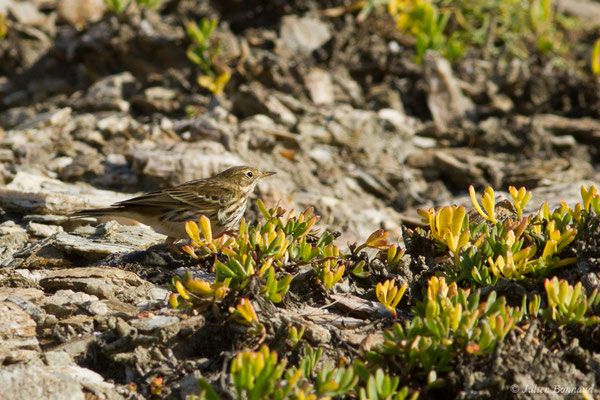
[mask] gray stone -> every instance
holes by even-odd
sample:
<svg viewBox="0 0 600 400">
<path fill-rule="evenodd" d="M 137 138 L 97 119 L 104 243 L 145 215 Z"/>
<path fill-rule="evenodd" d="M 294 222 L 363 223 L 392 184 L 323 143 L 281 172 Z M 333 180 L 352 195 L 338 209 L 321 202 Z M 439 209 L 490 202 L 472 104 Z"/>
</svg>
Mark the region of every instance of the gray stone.
<svg viewBox="0 0 600 400">
<path fill-rule="evenodd" d="M 327 71 L 317 68 L 312 68 L 304 78 L 304 83 L 308 91 L 312 101 L 316 104 L 332 104 L 334 101 L 334 90 L 331 77 Z"/>
<path fill-rule="evenodd" d="M 61 127 L 67 124 L 71 117 L 72 109 L 69 107 L 51 111 L 39 114 L 34 118 L 26 121 L 14 128 L 15 130 L 34 129 L 39 129 L 45 127 Z"/>
<path fill-rule="evenodd" d="M 137 329 L 142 332 L 150 332 L 157 329 L 161 329 L 179 322 L 179 318 L 175 316 L 157 315 L 158 316 L 147 317 L 149 318 L 138 319 L 130 321 L 131 325 Z"/>
<path fill-rule="evenodd" d="M 0 365 L 7 361 L 13 362 L 26 360 L 35 357 L 39 349 L 39 344 L 36 335 L 36 322 L 23 309 L 16 304 L 6 301 L 0 302 Z"/>
<path fill-rule="evenodd" d="M 106 6 L 104 0 L 58 0 L 57 8 L 57 12 L 59 20 L 69 23 L 70 25 L 79 26 L 84 25 L 88 22 L 93 22 L 99 20 L 104 14 L 106 10 Z"/>
<path fill-rule="evenodd" d="M 84 389 L 101 399 L 122 399 L 117 393 L 113 384 L 105 382 L 102 376 L 90 370 L 74 365 L 40 366 L 11 366 L 3 367 L 0 371 L 0 384 L 3 398 L 14 400 L 42 399 L 47 400 L 86 400 Z"/>
<path fill-rule="evenodd" d="M 63 232 L 63 228 L 61 226 L 49 225 L 41 224 L 33 222 L 29 222 L 27 225 L 27 231 L 30 235 L 38 237 L 49 237 L 53 235 L 58 233 Z"/>
<path fill-rule="evenodd" d="M 170 147 L 138 148 L 133 149 L 130 154 L 132 161 L 132 169 L 157 186 L 170 186 L 191 180 L 209 177 L 231 166 L 246 164 L 239 157 L 227 151 L 222 144 L 214 142 L 197 142 L 195 143 L 178 143 Z"/>
<path fill-rule="evenodd" d="M 8 221 L 0 225 L 0 247 L 3 247 L 15 249 L 22 247 L 28 240 L 28 236 L 26 230 L 21 227 L 22 226 L 15 225 L 13 221 Z"/>
<path fill-rule="evenodd" d="M 425 70 L 425 77 L 428 87 L 428 96 L 427 103 L 437 129 L 440 131 L 446 131 L 450 126 L 466 116 L 468 113 L 473 111 L 474 105 L 469 98 L 462 93 L 458 80 L 454 76 L 449 62 L 435 51 L 427 50 L 423 58 Z"/>
<path fill-rule="evenodd" d="M 311 52 L 320 47 L 331 38 L 331 33 L 328 25 L 316 18 L 308 16 L 300 18 L 294 15 L 283 17 L 281 28 L 281 43 L 277 50 L 277 52 L 294 55 L 299 54 L 308 56 Z"/>
<path fill-rule="evenodd" d="M 36 6 L 32 2 L 18 1 L 9 1 L 7 7 L 11 15 L 20 23 L 27 25 L 37 26 L 40 27 L 44 25 L 47 19 L 46 15 L 40 12 Z"/>
<path fill-rule="evenodd" d="M 105 266 L 92 267 L 72 268 L 45 271 L 39 283 L 45 290 L 54 291 L 61 289 L 68 289 L 89 294 L 102 299 L 117 300 L 134 305 L 143 300 L 147 300 L 148 296 L 147 291 L 154 286 L 143 280 L 133 273 L 116 268 Z"/>
<path fill-rule="evenodd" d="M 83 95 L 79 94 L 79 98 L 74 97 L 72 105 L 75 109 L 98 111 L 114 111 L 125 112 L 129 111 L 130 103 L 123 99 L 125 90 L 135 84 L 136 80 L 134 76 L 129 72 L 122 72 L 96 81 Z"/>
<path fill-rule="evenodd" d="M 86 208 L 107 206 L 117 201 L 126 199 L 131 196 L 110 191 L 96 189 L 84 184 L 67 184 L 55 179 L 48 178 L 40 174 L 24 171 L 19 171 L 10 184 L 0 188 L 0 208 L 23 214 L 66 214 Z"/>
<path fill-rule="evenodd" d="M 85 303 L 92 303 L 98 301 L 98 297 L 94 295 L 90 295 L 83 292 L 75 292 L 72 290 L 58 290 L 54 295 L 45 297 L 40 304 L 47 312 L 54 315 L 63 317 L 71 314 L 77 310 L 81 306 Z"/>
<path fill-rule="evenodd" d="M 30 300 L 38 300 L 44 296 L 44 292 L 38 289 L 34 288 L 18 288 L 4 287 L 0 287 L 0 301 L 4 300 L 8 298 L 20 298 L 25 301 Z"/>
</svg>

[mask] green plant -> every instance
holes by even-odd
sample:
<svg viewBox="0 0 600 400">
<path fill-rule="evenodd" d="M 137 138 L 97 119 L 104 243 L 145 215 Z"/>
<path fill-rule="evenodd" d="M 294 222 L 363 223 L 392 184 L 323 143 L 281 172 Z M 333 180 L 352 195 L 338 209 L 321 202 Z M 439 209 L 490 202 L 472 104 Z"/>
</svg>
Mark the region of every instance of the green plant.
<svg viewBox="0 0 600 400">
<path fill-rule="evenodd" d="M 435 3 L 424 0 L 393 0 L 388 3 L 388 10 L 390 14 L 396 18 L 397 24 L 400 30 L 415 37 L 416 41 L 415 49 L 417 62 L 421 62 L 423 56 L 426 50 L 435 50 L 442 53 L 447 59 L 455 59 L 461 57 L 464 51 L 463 43 L 457 39 L 457 35 L 453 34 L 447 35 L 445 32 L 451 14 L 445 11 L 440 12 L 440 10 Z"/>
<path fill-rule="evenodd" d="M 594 75 L 600 75 L 600 39 L 597 39 L 594 44 L 592 51 L 591 58 L 591 70 Z"/>
<path fill-rule="evenodd" d="M 360 362 L 356 362 L 355 367 L 363 382 L 358 392 L 360 400 L 415 400 L 419 397 L 419 392 L 413 392 L 409 398 L 408 394 L 408 387 L 405 386 L 398 390 L 399 378 L 395 376 L 391 376 L 378 367 L 374 374 Z"/>
<path fill-rule="evenodd" d="M 209 382 L 202 378 L 200 378 L 197 383 L 200 389 L 200 393 L 197 395 L 191 395 L 186 399 L 191 400 L 219 400 L 220 398 L 215 389 L 211 386 Z"/>
<path fill-rule="evenodd" d="M 211 40 L 211 36 L 218 23 L 218 20 L 204 18 L 200 21 L 200 25 L 194 22 L 187 24 L 186 31 L 192 42 L 186 53 L 189 60 L 198 65 L 203 73 L 196 79 L 199 86 L 203 87 L 218 95 L 222 93 L 225 86 L 228 82 L 230 78 L 230 72 L 228 68 L 217 68 L 216 57 L 222 51 L 218 45 L 214 45 Z"/>
<path fill-rule="evenodd" d="M 6 14 L 2 13 L 0 13 L 0 40 L 5 38 L 8 32 L 9 26 L 10 28 L 10 24 L 8 21 Z"/>
<path fill-rule="evenodd" d="M 131 0 L 103 0 L 109 12 L 119 15 L 123 13 L 127 8 L 129 5 Z"/>
<path fill-rule="evenodd" d="M 300 341 L 303 336 L 305 331 L 305 327 L 303 325 L 300 329 L 300 331 L 294 326 L 290 326 L 288 329 L 288 339 L 290 340 L 292 349 L 295 348 Z"/>
<path fill-rule="evenodd" d="M 428 211 L 420 209 L 418 212 L 424 222 L 428 222 L 431 230 L 431 236 L 442 246 L 446 246 L 456 258 L 459 256 L 461 249 L 468 245 L 470 240 L 469 221 L 465 207 L 451 206 L 453 207 L 443 207 L 437 212 L 432 208 Z"/>
<path fill-rule="evenodd" d="M 157 9 L 160 4 L 161 4 L 163 0 L 136 0 L 136 3 L 140 6 L 144 8 L 155 9 Z"/>
<path fill-rule="evenodd" d="M 378 353 L 383 356 L 399 358 L 392 363 L 401 362 L 406 363 L 408 368 L 421 368 L 425 371 L 437 370 L 442 371 L 447 370 L 452 354 L 459 349 L 472 353 L 490 353 L 495 347 L 522 318 L 526 304 L 525 298 L 522 307 L 508 307 L 504 298 L 496 298 L 495 292 L 490 293 L 486 301 L 481 303 L 479 292 L 470 295 L 469 289 L 458 289 L 455 281 L 448 285 L 444 278 L 432 277 L 428 283 L 427 296 L 425 300 L 416 304 L 413 310 L 415 317 L 403 325 L 395 323 L 391 331 L 384 332 L 384 342 Z M 376 354 L 371 354 L 370 359 L 379 362 L 384 361 Z"/>
<path fill-rule="evenodd" d="M 551 213 L 546 203 L 533 215 L 524 218 L 523 211 L 531 197 L 531 193 L 524 188 L 509 188 L 513 201 L 516 217 L 507 217 L 501 222 L 495 215 L 495 193 L 491 187 L 487 186 L 479 204 L 473 187 L 468 188 L 475 208 L 484 220 L 483 222 L 470 224 L 464 207 L 444 207 L 436 212 L 433 208 L 428 211 L 418 210 L 424 222 L 429 224 L 430 230 L 428 234 L 420 230 L 414 232 L 432 238 L 437 243 L 439 252 L 447 249 L 453 255 L 452 262 L 444 267 L 449 278 L 456 281 L 468 280 L 474 286 L 495 285 L 499 279 L 511 279 L 529 282 L 548 275 L 552 270 L 573 263 L 577 258 L 562 255 L 589 219 L 585 217 L 594 209 L 593 204 L 600 203 L 596 198 L 595 188 L 586 189 L 582 188 L 583 205 L 577 204 L 573 210 L 564 204 Z"/>
<path fill-rule="evenodd" d="M 278 361 L 278 357 L 276 351 L 270 351 L 266 345 L 263 345 L 258 352 L 246 351 L 238 353 L 231 364 L 230 371 L 234 385 L 239 397 L 245 396 L 249 400 L 258 400 L 268 398 L 272 396 L 280 379 L 285 371 L 286 360 Z"/>
<path fill-rule="evenodd" d="M 575 286 L 570 285 L 566 280 L 559 280 L 554 276 L 551 280 L 546 279 L 544 283 L 548 302 L 548 307 L 543 311 L 542 315 L 546 318 L 556 322 L 559 326 L 577 324 L 590 325 L 600 323 L 600 316 L 588 314 L 599 311 L 600 298 L 597 287 L 590 296 L 586 296 L 585 291 L 582 287 L 582 283 L 578 282 Z"/>
<path fill-rule="evenodd" d="M 377 283 L 376 288 L 376 296 L 379 302 L 389 311 L 393 314 L 394 318 L 396 318 L 396 307 L 399 302 L 404 294 L 408 285 L 406 281 L 401 287 L 397 287 L 394 280 L 387 280 L 382 284 L 381 282 Z"/>
<path fill-rule="evenodd" d="M 317 373 L 316 382 L 316 390 L 319 396 L 342 396 L 354 388 L 359 379 L 353 367 L 340 367 L 334 368 L 327 364 Z"/>
<path fill-rule="evenodd" d="M 416 60 L 420 62 L 425 51 L 429 49 L 438 51 L 445 57 L 452 60 L 462 57 L 468 49 L 480 50 L 485 56 L 501 56 L 503 60 L 515 57 L 526 58 L 534 51 L 560 59 L 569 49 L 564 39 L 563 30 L 568 26 L 575 28 L 569 18 L 555 12 L 552 0 L 474 0 L 390 0 L 387 4 L 388 13 L 395 18 L 399 31 L 415 38 Z M 357 20 L 369 14 L 381 2 L 369 1 L 360 3 L 362 8 Z"/>
<path fill-rule="evenodd" d="M 251 277 L 256 276 L 262 280 L 260 292 L 265 298 L 275 303 L 281 302 L 288 291 L 293 277 L 282 268 L 285 266 L 310 263 L 313 267 L 316 275 L 327 291 L 341 280 L 345 271 L 345 265 L 343 261 L 346 257 L 333 242 L 333 236 L 325 231 L 318 236 L 314 236 L 313 228 L 319 217 L 313 215 L 312 207 L 299 214 L 292 210 L 288 213 L 280 208 L 268 209 L 259 199 L 257 203 L 265 222 L 250 226 L 242 219 L 238 232 L 235 236 L 224 235 L 218 238 L 213 238 L 209 219 L 202 215 L 198 222 L 188 221 L 185 226 L 192 243 L 181 248 L 192 257 L 199 260 L 212 256 L 216 275 L 216 280 L 212 283 L 192 279 L 191 272 L 174 278 L 169 288 L 173 291 L 170 300 L 173 307 L 184 308 L 222 299 L 229 290 L 240 292 L 245 289 Z M 306 239 L 310 234 L 311 240 Z"/>
</svg>

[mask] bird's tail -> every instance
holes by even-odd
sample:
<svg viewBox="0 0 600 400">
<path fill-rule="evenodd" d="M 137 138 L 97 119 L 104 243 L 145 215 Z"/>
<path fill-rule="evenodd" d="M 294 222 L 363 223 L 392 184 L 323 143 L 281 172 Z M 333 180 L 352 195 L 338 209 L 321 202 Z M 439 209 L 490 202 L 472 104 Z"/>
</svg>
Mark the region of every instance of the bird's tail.
<svg viewBox="0 0 600 400">
<path fill-rule="evenodd" d="M 72 218 L 97 217 L 106 216 L 112 216 L 110 215 L 116 216 L 120 214 L 121 208 L 117 207 L 106 207 L 108 208 L 89 209 L 81 210 L 73 213 L 68 216 Z"/>
</svg>

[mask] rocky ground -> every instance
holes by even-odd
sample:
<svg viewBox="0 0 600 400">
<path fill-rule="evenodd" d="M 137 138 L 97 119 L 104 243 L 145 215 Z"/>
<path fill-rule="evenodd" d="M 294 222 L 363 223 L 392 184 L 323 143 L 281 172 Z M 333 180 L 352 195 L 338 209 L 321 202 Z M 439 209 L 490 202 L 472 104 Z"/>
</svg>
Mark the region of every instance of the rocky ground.
<svg viewBox="0 0 600 400">
<path fill-rule="evenodd" d="M 416 209 L 469 203 L 467 187 L 505 189 L 512 185 L 533 190 L 529 212 L 548 200 L 550 207 L 580 201 L 579 188 L 598 182 L 600 131 L 600 79 L 575 68 L 555 68 L 540 56 L 503 63 L 491 58 L 465 57 L 452 64 L 433 51 L 416 64 L 411 39 L 400 34 L 390 16 L 381 10 L 360 20 L 344 1 L 218 1 L 212 2 L 166 1 L 155 11 L 132 4 L 122 16 L 106 12 L 104 3 L 93 0 L 8 0 L 0 5 L 0 14 L 8 16 L 7 34 L 0 42 L 0 380 L 5 399 L 183 398 L 198 391 L 197 378 L 206 377 L 224 398 L 236 396 L 226 375 L 231 358 L 246 345 L 244 328 L 214 316 L 214 310 L 174 311 L 167 303 L 171 278 L 198 264 L 190 256 L 174 254 L 162 244 L 164 237 L 145 227 L 67 218 L 69 213 L 85 208 L 104 206 L 140 193 L 211 175 L 233 165 L 247 164 L 278 173 L 260 183 L 252 199 L 261 198 L 267 206 L 302 210 L 311 206 L 320 217 L 319 228 L 339 232 L 338 245 L 364 241 L 375 229 L 384 228 L 393 242 L 402 242 L 403 228 L 420 224 Z M 401 383 L 421 392 L 422 398 L 515 398 L 506 388 L 511 385 L 600 386 L 600 349 L 596 343 L 580 343 L 591 337 L 598 340 L 598 330 L 561 331 L 546 341 L 534 337 L 536 328 L 523 340 L 512 339 L 489 357 L 458 356 L 443 389 L 427 388 L 422 376 L 405 375 Z M 391 326 L 389 315 L 378 306 L 373 289 L 357 288 L 349 277 L 332 292 L 316 289 L 305 296 L 293 287 L 283 307 L 276 307 L 264 341 L 277 348 L 279 328 L 292 322 L 307 329 L 303 341 L 325 349 L 328 360 L 355 359 L 367 342 Z M 200 70 L 185 57 L 189 42 L 184 23 L 208 17 L 220 20 L 213 37 L 222 48 L 217 60 L 232 76 L 222 95 L 215 95 L 195 83 Z M 410 282 L 412 296 L 418 296 L 431 274 L 429 261 L 414 269 L 417 256 L 407 255 L 401 278 Z M 588 289 L 598 285 L 598 253 L 588 253 L 586 268 L 571 268 L 571 282 L 586 279 Z M 576 39 L 591 44 L 599 4 L 563 2 L 564 9 L 590 7 L 582 21 L 587 31 Z M 538 393 L 517 398 L 563 398 L 553 393 Z M 245 216 L 256 222 L 259 210 L 254 204 Z M 416 299 L 399 305 L 407 314 Z M 158 377 L 163 379 L 160 394 L 154 386 Z"/>
</svg>

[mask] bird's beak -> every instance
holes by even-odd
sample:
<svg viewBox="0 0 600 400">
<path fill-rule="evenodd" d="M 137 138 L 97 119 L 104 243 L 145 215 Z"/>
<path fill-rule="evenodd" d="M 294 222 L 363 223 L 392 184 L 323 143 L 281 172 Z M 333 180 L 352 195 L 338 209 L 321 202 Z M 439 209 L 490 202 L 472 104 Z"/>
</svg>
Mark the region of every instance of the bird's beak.
<svg viewBox="0 0 600 400">
<path fill-rule="evenodd" d="M 273 175 L 277 173 L 275 172 L 265 172 L 259 177 L 262 178 L 267 177 Z"/>
</svg>

